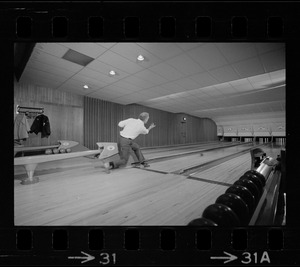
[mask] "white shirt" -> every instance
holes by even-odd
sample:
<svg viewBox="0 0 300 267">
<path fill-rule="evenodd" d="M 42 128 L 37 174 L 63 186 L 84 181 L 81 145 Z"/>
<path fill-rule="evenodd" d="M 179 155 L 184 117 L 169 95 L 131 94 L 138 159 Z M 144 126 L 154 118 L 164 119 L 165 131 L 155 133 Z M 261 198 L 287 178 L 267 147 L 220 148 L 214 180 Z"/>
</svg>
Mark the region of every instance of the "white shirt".
<svg viewBox="0 0 300 267">
<path fill-rule="evenodd" d="M 123 128 L 123 130 L 119 132 L 121 136 L 127 138 L 135 139 L 139 134 L 148 134 L 149 132 L 148 128 L 147 130 L 146 128 L 143 121 L 139 119 L 136 119 L 130 118 L 119 122 L 118 126 L 122 128 Z"/>
</svg>

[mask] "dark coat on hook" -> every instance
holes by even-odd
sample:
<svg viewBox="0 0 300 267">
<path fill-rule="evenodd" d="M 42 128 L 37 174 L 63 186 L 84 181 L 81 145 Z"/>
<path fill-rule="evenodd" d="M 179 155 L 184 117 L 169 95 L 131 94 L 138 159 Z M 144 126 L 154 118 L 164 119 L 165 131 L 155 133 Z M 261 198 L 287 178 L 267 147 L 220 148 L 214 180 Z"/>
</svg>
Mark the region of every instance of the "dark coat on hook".
<svg viewBox="0 0 300 267">
<path fill-rule="evenodd" d="M 47 137 L 51 134 L 50 127 L 50 123 L 48 117 L 45 115 L 42 114 L 37 116 L 32 124 L 30 129 L 30 133 L 33 133 L 38 134 L 38 132 L 41 132 L 41 136 L 42 138 Z"/>
</svg>

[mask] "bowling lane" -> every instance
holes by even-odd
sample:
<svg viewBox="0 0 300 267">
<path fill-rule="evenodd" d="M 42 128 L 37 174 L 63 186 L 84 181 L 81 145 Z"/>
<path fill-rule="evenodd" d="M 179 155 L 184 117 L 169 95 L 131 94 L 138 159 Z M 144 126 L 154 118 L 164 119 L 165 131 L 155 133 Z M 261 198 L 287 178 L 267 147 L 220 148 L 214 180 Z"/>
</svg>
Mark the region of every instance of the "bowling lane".
<svg viewBox="0 0 300 267">
<path fill-rule="evenodd" d="M 165 159 L 160 162 L 152 162 L 149 169 L 168 173 L 178 171 L 178 170 L 188 168 L 197 165 L 203 164 L 223 157 L 228 156 L 246 149 L 250 149 L 253 145 L 252 143 L 248 143 L 242 145 L 224 148 L 217 149 L 203 152 L 203 156 L 200 155 L 200 152 L 197 154 L 183 156 L 179 158 L 168 159 L 170 160 Z M 250 156 L 250 152 L 248 152 Z"/>
<path fill-rule="evenodd" d="M 247 171 L 251 169 L 251 157 L 250 153 L 246 153 L 232 159 L 216 165 L 207 169 L 205 168 L 194 173 L 190 174 L 189 179 L 199 180 L 202 181 L 207 181 L 222 184 L 230 186 L 237 180 Z"/>
<path fill-rule="evenodd" d="M 108 208 L 103 210 L 100 206 L 100 211 L 96 215 L 92 214 L 83 220 L 78 220 L 73 223 L 76 225 L 80 225 L 88 220 L 90 224 L 95 225 L 101 221 L 104 225 L 118 225 L 116 222 L 123 226 L 136 225 L 150 226 L 161 225 L 187 225 L 192 220 L 201 216 L 204 209 L 209 205 L 214 203 L 217 197 L 226 191 L 227 187 L 220 185 L 211 184 L 199 181 L 188 180 L 184 177 L 176 175 L 169 174 L 159 177 L 168 182 L 158 187 L 154 187 L 151 194 L 141 192 L 138 202 L 133 199 L 121 202 L 114 200 Z"/>
<path fill-rule="evenodd" d="M 198 179 L 200 180 L 231 185 L 237 180 L 247 171 L 251 169 L 251 157 L 250 153 L 246 153 L 241 155 L 237 157 L 224 162 L 220 164 L 217 164 L 207 168 L 206 166 L 194 173 L 191 173 L 189 179 Z M 268 144 L 262 147 L 266 155 L 276 159 L 277 155 L 280 155 L 280 147 L 272 144 Z"/>
<path fill-rule="evenodd" d="M 201 215 L 204 209 L 215 201 L 216 197 L 224 192 L 227 187 L 194 180 L 189 180 L 184 176 L 169 174 L 165 175 L 136 169 L 117 170 L 108 175 L 98 170 L 88 167 L 75 170 L 66 170 L 57 175 L 53 173 L 40 175 L 40 182 L 31 186 L 24 187 L 15 181 L 15 225 L 22 225 L 148 225 L 185 225 L 191 220 Z"/>
<path fill-rule="evenodd" d="M 181 153 L 182 151 L 186 152 L 195 150 L 204 149 L 208 149 L 216 147 L 222 147 L 230 145 L 239 144 L 235 142 L 207 142 L 205 143 L 189 145 L 186 145 L 166 147 L 162 147 L 145 149 L 145 151 L 142 147 L 142 150 L 143 154 L 151 157 L 152 159 L 157 154 L 163 155 L 172 153 L 176 154 L 176 152 L 177 152 Z"/>
</svg>

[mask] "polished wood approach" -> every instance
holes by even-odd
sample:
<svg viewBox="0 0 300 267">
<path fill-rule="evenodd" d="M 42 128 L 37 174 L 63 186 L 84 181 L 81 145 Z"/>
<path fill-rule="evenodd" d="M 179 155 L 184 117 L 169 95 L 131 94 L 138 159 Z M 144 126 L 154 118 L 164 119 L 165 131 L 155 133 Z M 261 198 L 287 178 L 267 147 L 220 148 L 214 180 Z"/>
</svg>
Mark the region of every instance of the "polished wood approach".
<svg viewBox="0 0 300 267">
<path fill-rule="evenodd" d="M 35 171 L 40 178 L 39 183 L 26 186 L 21 185 L 20 181 L 26 175 L 19 169 L 15 171 L 14 191 L 15 225 L 81 225 L 85 226 L 126 225 L 146 226 L 151 225 L 186 225 L 192 220 L 201 216 L 204 209 L 215 201 L 218 196 L 224 193 L 229 186 L 251 167 L 250 153 L 246 153 L 228 161 L 196 173 L 191 176 L 187 176 L 170 173 L 163 174 L 154 171 L 132 168 L 112 170 L 110 174 L 106 174 L 103 169 L 93 167 L 94 159 L 84 157 L 48 163 L 41 163 Z M 178 169 L 178 158 L 164 163 L 169 166 L 173 165 L 173 169 Z M 274 153 L 278 152 L 280 148 L 272 147 Z M 184 156 L 181 161 L 189 165 Z M 155 170 L 154 162 L 149 168 Z M 198 159 L 205 160 L 205 154 Z M 227 147 L 220 150 L 227 150 Z"/>
</svg>

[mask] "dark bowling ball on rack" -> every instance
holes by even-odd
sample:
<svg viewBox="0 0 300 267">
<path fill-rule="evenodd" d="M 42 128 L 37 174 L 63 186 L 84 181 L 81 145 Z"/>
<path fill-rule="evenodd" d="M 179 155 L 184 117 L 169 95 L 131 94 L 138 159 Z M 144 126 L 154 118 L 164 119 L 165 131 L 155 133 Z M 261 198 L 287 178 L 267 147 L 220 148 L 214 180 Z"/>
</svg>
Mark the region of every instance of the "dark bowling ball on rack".
<svg viewBox="0 0 300 267">
<path fill-rule="evenodd" d="M 256 206 L 258 202 L 260 197 L 260 193 L 258 188 L 257 187 L 251 180 L 244 178 L 235 182 L 234 185 L 240 185 L 246 187 L 251 193 L 254 196 L 255 200 L 255 206 Z"/>
<path fill-rule="evenodd" d="M 216 204 L 209 205 L 203 212 L 202 217 L 203 217 L 210 220 L 214 222 L 219 226 L 228 227 L 232 227 L 239 226 L 241 225 L 240 221 L 238 217 L 232 209 L 222 204 L 214 203 Z"/>
<path fill-rule="evenodd" d="M 264 187 L 266 183 L 266 178 L 260 173 L 254 170 L 250 170 L 246 172 L 245 171 L 244 175 L 251 174 L 253 174 L 257 176 L 260 180 L 263 186 Z"/>
<path fill-rule="evenodd" d="M 70 153 L 72 151 L 71 148 L 67 148 L 66 151 L 66 153 Z"/>
<path fill-rule="evenodd" d="M 193 220 L 188 223 L 188 226 L 219 226 L 216 223 L 206 218 L 201 217 L 203 218 L 198 218 Z"/>
<path fill-rule="evenodd" d="M 222 204 L 229 207 L 230 208 L 235 212 L 239 219 L 242 226 L 246 226 L 250 219 L 249 209 L 247 205 L 240 196 L 230 193 L 226 193 L 222 195 L 221 195 L 216 199 L 215 203 Z"/>
<path fill-rule="evenodd" d="M 252 215 L 255 209 L 255 199 L 253 195 L 251 193 L 246 187 L 239 185 L 232 185 L 232 186 L 228 188 L 225 192 L 226 193 L 231 193 L 240 196 L 247 205 L 249 210 L 249 216 L 253 216 Z"/>
<path fill-rule="evenodd" d="M 244 179 L 244 178 L 247 179 L 251 180 L 257 187 L 259 191 L 260 195 L 259 197 L 261 197 L 261 196 L 263 192 L 263 186 L 259 178 L 253 174 L 246 174 L 248 175 L 244 175 L 239 178 L 239 180 Z"/>
<path fill-rule="evenodd" d="M 66 150 L 63 148 L 62 147 L 59 151 L 59 153 L 66 153 Z"/>
<path fill-rule="evenodd" d="M 59 152 L 60 151 L 56 148 L 54 149 L 53 150 L 53 154 L 58 154 Z"/>
</svg>

